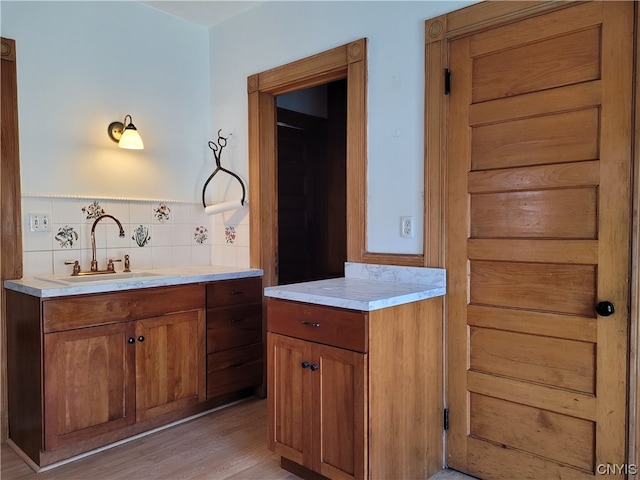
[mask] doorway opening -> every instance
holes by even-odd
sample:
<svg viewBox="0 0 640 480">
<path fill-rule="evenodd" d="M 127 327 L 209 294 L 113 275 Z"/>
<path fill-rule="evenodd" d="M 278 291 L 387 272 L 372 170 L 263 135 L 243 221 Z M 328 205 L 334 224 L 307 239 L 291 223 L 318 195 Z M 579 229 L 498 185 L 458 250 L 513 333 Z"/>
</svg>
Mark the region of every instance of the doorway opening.
<svg viewBox="0 0 640 480">
<path fill-rule="evenodd" d="M 277 275 L 279 284 L 302 282 L 342 276 L 347 255 L 346 210 L 346 118 L 347 82 L 345 78 L 333 82 L 276 97 L 277 111 L 277 170 L 278 226 Z"/>
<path fill-rule="evenodd" d="M 247 80 L 249 130 L 249 160 L 250 266 L 263 270 L 263 286 L 279 285 L 278 264 L 278 221 L 277 110 L 276 101 L 277 97 L 301 90 L 345 80 L 347 86 L 346 91 L 346 192 L 346 259 L 351 262 L 362 262 L 366 252 L 366 140 L 366 38 L 318 54 L 250 76 Z"/>
</svg>

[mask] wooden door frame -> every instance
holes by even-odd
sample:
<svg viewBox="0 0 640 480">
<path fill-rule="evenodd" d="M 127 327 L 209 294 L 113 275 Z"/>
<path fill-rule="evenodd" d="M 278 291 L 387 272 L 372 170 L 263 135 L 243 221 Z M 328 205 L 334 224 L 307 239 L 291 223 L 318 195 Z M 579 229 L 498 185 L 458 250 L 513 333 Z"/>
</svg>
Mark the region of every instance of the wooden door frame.
<svg viewBox="0 0 640 480">
<path fill-rule="evenodd" d="M 264 269 L 264 286 L 277 284 L 276 264 L 277 240 L 277 181 L 276 100 L 277 96 L 347 78 L 347 203 L 346 207 L 347 225 L 347 261 L 424 266 L 424 255 L 387 254 L 368 252 L 366 246 L 367 114 L 367 39 L 363 38 L 330 50 L 248 77 L 249 160 L 250 258 L 251 267 Z"/>
<path fill-rule="evenodd" d="M 21 195 L 19 149 L 16 52 L 15 40 L 0 37 L 0 45 L 2 80 L 2 106 L 1 113 L 2 149 L 0 173 L 0 215 L 2 219 L 0 233 L 1 248 L 0 263 L 0 280 L 21 278 L 23 266 L 21 212 Z M 8 439 L 7 358 L 5 296 L 4 288 L 1 288 L 0 325 L 0 442 Z"/>
<path fill-rule="evenodd" d="M 573 6 L 578 2 L 528 1 L 498 2 L 486 1 L 425 21 L 425 175 L 429 169 L 438 180 L 425 178 L 425 185 L 435 187 L 434 182 L 441 186 L 441 191 L 427 190 L 434 195 L 430 210 L 425 210 L 425 222 L 429 221 L 433 229 L 425 231 L 431 235 L 430 251 L 425 251 L 425 257 L 444 266 L 444 250 L 446 243 L 446 210 L 445 197 L 447 154 L 446 150 L 447 118 L 447 98 L 444 94 L 444 71 L 449 65 L 449 42 L 461 37 L 552 11 Z M 636 122 L 634 118 L 640 118 L 640 83 L 637 72 L 640 67 L 640 36 L 637 31 L 640 24 L 640 9 L 635 5 L 635 38 L 636 46 L 633 75 L 635 92 L 632 149 L 632 204 L 633 218 L 631 243 L 629 333 L 627 416 L 627 462 L 631 465 L 640 465 L 640 254 L 640 132 L 640 122 Z M 447 338 L 445 316 L 445 351 L 450 342 Z M 640 478 L 636 473 L 630 473 L 627 478 Z M 447 400 L 445 379 L 445 405 Z"/>
</svg>

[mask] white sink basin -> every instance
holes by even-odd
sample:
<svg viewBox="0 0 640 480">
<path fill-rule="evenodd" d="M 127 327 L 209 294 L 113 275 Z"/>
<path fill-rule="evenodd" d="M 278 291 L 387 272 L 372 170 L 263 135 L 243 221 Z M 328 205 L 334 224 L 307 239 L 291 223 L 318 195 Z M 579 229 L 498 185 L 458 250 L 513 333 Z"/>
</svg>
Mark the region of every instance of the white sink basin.
<svg viewBox="0 0 640 480">
<path fill-rule="evenodd" d="M 75 276 L 48 276 L 36 277 L 39 279 L 52 282 L 67 284 L 80 284 L 109 282 L 111 283 L 123 281 L 134 281 L 146 279 L 151 279 L 155 277 L 162 277 L 163 275 L 156 273 L 140 271 L 141 272 L 122 272 L 103 274 L 90 274 Z"/>
</svg>

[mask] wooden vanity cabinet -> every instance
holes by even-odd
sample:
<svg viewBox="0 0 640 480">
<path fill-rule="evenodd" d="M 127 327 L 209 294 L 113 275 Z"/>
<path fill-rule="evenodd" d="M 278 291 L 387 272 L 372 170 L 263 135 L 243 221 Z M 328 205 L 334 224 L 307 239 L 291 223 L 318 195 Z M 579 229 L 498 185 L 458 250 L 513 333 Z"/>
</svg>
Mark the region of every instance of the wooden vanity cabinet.
<svg viewBox="0 0 640 480">
<path fill-rule="evenodd" d="M 10 439 L 37 465 L 43 466 L 179 419 L 206 408 L 205 291 L 205 284 L 186 285 L 42 299 L 7 290 L 8 332 L 9 416 Z"/>
<path fill-rule="evenodd" d="M 427 478 L 440 468 L 442 455 L 442 364 L 440 360 L 442 336 L 440 299 L 431 299 L 367 312 L 267 298 L 267 332 L 268 448 L 281 456 L 281 466 L 303 478 L 318 478 L 318 474 L 332 479 Z"/>
<path fill-rule="evenodd" d="M 214 282 L 207 285 L 207 399 L 213 399 L 238 394 L 260 386 L 263 380 L 263 360 L 264 352 L 262 338 L 262 277 L 251 277 Z"/>
</svg>

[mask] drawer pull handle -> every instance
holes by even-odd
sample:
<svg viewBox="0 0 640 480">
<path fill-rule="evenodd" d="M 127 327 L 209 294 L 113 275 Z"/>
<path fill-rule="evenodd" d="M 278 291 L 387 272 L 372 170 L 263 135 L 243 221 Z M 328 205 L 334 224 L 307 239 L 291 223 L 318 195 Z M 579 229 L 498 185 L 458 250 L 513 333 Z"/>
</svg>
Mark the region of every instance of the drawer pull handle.
<svg viewBox="0 0 640 480">
<path fill-rule="evenodd" d="M 237 295 L 244 294 L 244 292 L 242 291 L 232 291 L 231 290 L 230 295 Z"/>
<path fill-rule="evenodd" d="M 313 371 L 317 371 L 319 369 L 319 365 L 314 363 L 314 365 L 313 363 L 310 367 L 310 369 Z"/>
<path fill-rule="evenodd" d="M 301 366 L 304 370 L 304 368 L 308 368 L 310 365 L 311 364 L 307 361 L 303 361 L 301 364 Z"/>
<path fill-rule="evenodd" d="M 301 323 L 305 325 L 311 326 L 314 327 L 320 327 L 320 324 L 318 323 L 306 321 L 302 321 Z"/>
<path fill-rule="evenodd" d="M 244 365 L 244 362 L 239 362 L 235 363 L 231 365 L 230 364 L 230 368 L 238 368 Z"/>
</svg>

